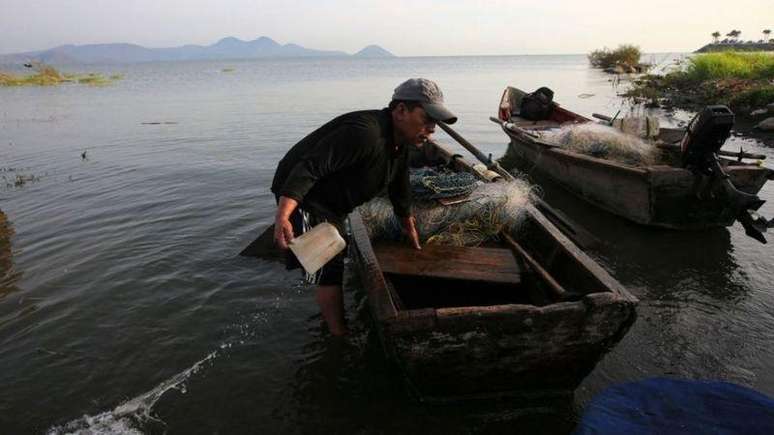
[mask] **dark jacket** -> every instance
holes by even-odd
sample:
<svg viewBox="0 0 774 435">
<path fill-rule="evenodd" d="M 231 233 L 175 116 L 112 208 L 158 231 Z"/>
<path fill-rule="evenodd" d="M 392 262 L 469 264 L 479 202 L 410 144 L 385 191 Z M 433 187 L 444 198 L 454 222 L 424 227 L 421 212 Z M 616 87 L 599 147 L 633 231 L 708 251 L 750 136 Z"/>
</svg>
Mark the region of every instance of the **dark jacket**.
<svg viewBox="0 0 774 435">
<path fill-rule="evenodd" d="M 292 147 L 278 165 L 271 188 L 275 195 L 288 197 L 297 200 L 305 209 L 326 217 L 342 217 L 359 205 L 375 197 L 386 190 L 391 201 L 396 215 L 402 217 L 410 215 L 411 197 L 407 161 L 407 151 L 404 146 L 395 150 L 391 113 L 386 109 L 346 113 L 336 118 L 314 131 Z"/>
</svg>

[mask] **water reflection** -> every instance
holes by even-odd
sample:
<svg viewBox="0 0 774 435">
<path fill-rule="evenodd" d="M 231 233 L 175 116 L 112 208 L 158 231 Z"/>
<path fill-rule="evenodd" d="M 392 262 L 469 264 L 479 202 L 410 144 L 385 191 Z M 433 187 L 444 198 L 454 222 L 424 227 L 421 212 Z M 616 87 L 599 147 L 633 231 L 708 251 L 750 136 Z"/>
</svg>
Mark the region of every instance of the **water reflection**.
<svg viewBox="0 0 774 435">
<path fill-rule="evenodd" d="M 755 288 L 734 246 L 729 228 L 685 232 L 646 227 L 633 223 L 584 202 L 550 181 L 532 177 L 543 187 L 546 200 L 597 236 L 602 243 L 590 252 L 611 274 L 639 298 L 638 319 L 625 340 L 619 344 L 619 353 L 613 361 L 625 353 L 632 364 L 624 380 L 636 379 L 638 373 L 644 373 L 691 378 L 723 379 L 751 386 L 756 377 L 750 363 L 760 351 L 754 341 L 738 340 L 751 334 L 751 326 L 746 320 L 750 315 L 746 306 L 753 297 Z M 602 369 L 615 373 L 617 367 L 601 364 Z M 593 379 L 590 384 L 599 383 L 600 379 Z"/>
<path fill-rule="evenodd" d="M 728 228 L 716 228 L 703 231 L 677 231 L 648 227 L 633 223 L 595 207 L 576 197 L 551 181 L 537 175 L 531 175 L 530 179 L 541 186 L 546 201 L 563 212 L 599 239 L 600 244 L 590 250 L 590 254 L 602 263 L 621 283 L 630 288 L 640 298 L 682 298 L 693 292 L 721 300 L 736 300 L 746 296 L 750 289 L 748 280 L 743 270 L 737 262 Z"/>
</svg>

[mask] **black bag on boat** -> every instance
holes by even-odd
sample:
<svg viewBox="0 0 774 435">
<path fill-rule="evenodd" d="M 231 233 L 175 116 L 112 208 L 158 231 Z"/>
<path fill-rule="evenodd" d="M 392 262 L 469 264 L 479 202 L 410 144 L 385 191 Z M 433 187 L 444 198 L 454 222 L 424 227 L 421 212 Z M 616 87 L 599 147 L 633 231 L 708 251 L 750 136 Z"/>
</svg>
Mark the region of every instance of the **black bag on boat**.
<svg viewBox="0 0 774 435">
<path fill-rule="evenodd" d="M 554 91 L 546 87 L 541 87 L 535 91 L 526 95 L 522 98 L 519 116 L 528 120 L 538 121 L 548 119 L 552 113 L 554 105 L 553 100 Z"/>
</svg>

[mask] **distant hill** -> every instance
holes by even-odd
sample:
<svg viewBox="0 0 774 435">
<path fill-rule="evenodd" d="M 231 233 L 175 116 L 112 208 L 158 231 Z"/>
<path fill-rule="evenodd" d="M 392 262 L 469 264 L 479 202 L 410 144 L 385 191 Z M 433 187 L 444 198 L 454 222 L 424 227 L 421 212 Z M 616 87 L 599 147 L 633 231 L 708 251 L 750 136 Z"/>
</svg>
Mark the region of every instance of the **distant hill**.
<svg viewBox="0 0 774 435">
<path fill-rule="evenodd" d="M 710 43 L 697 50 L 696 53 L 714 52 L 721 51 L 774 51 L 774 43 L 754 42 L 724 42 L 722 43 Z"/>
<path fill-rule="evenodd" d="M 147 48 L 136 44 L 120 43 L 80 45 L 65 45 L 46 50 L 30 52 L 0 55 L 0 64 L 8 64 L 38 61 L 50 64 L 133 63 L 155 61 L 202 60 L 219 59 L 243 59 L 285 57 L 345 57 L 350 55 L 342 51 L 314 50 L 290 43 L 282 45 L 268 37 L 263 36 L 251 41 L 245 41 L 232 37 L 226 37 L 209 46 L 189 45 L 167 48 Z M 354 55 L 360 57 L 394 57 L 391 53 L 376 45 L 370 45 Z"/>
<path fill-rule="evenodd" d="M 377 45 L 369 45 L 356 53 L 353 56 L 360 57 L 376 58 L 381 57 L 395 57 L 392 53 Z"/>
</svg>

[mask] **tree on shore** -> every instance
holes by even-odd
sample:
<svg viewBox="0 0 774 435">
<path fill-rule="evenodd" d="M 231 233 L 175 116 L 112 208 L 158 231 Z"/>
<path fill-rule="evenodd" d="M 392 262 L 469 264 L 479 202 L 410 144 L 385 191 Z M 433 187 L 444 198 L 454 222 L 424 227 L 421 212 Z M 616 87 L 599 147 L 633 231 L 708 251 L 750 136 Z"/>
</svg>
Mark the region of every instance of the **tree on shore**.
<svg viewBox="0 0 774 435">
<path fill-rule="evenodd" d="M 721 35 L 722 34 L 718 31 L 716 31 L 711 34 L 711 35 L 713 38 L 713 43 L 718 43 L 718 39 Z"/>
<path fill-rule="evenodd" d="M 770 40 L 769 35 L 771 34 L 771 30 L 770 29 L 766 29 L 762 31 L 762 32 L 764 36 L 764 42 L 769 42 Z"/>
<path fill-rule="evenodd" d="M 734 29 L 727 34 L 725 35 L 734 40 L 737 40 L 739 36 L 740 36 L 742 32 Z"/>
</svg>

